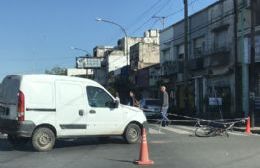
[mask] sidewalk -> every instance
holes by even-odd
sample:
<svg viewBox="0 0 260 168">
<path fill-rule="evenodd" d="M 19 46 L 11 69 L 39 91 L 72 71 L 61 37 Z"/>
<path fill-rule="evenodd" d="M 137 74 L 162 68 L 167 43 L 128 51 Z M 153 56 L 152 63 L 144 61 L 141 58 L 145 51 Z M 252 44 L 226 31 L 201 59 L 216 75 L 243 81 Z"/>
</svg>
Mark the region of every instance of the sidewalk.
<svg viewBox="0 0 260 168">
<path fill-rule="evenodd" d="M 256 134 L 260 134 L 260 127 L 251 127 L 251 132 Z M 237 131 L 241 132 L 245 132 L 246 128 L 247 127 L 234 127 L 234 130 Z"/>
<path fill-rule="evenodd" d="M 180 125 L 189 126 L 193 126 L 197 123 L 196 122 L 191 120 L 190 122 L 187 122 L 180 120 L 178 121 L 171 122 L 171 125 Z M 255 127 L 251 127 L 251 129 L 250 129 L 252 133 L 256 134 L 260 134 L 260 126 L 258 125 Z M 246 126 L 244 125 L 242 126 L 240 126 L 234 127 L 234 131 L 245 132 L 246 128 Z"/>
<path fill-rule="evenodd" d="M 0 133 L 0 139 L 4 139 L 8 136 L 5 134 Z"/>
</svg>

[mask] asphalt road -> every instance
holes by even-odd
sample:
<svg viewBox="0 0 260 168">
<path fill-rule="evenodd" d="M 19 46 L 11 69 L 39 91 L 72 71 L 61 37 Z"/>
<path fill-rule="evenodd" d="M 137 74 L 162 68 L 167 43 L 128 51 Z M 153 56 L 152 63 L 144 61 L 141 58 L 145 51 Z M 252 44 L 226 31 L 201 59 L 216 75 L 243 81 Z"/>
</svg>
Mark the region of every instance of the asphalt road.
<svg viewBox="0 0 260 168">
<path fill-rule="evenodd" d="M 161 128 L 156 125 L 151 125 L 148 138 L 149 144 L 150 158 L 156 163 L 150 167 L 171 168 L 244 168 L 259 167 L 260 163 L 260 135 L 252 135 L 248 136 L 241 133 L 232 133 L 229 138 L 225 137 L 221 137 L 201 138 L 193 136 L 193 132 L 191 127 L 179 126 L 173 126 Z M 41 153 L 35 152 L 29 144 L 21 149 L 13 149 L 7 142 L 5 137 L 0 137 L 0 168 L 86 168 L 110 168 L 119 167 L 117 168 L 139 167 L 133 164 L 133 161 L 139 157 L 139 144 L 130 145 L 126 144 L 120 137 L 113 137 L 107 140 L 101 140 L 97 138 L 87 138 L 75 140 L 66 140 L 58 141 L 55 148 L 50 152 Z"/>
</svg>

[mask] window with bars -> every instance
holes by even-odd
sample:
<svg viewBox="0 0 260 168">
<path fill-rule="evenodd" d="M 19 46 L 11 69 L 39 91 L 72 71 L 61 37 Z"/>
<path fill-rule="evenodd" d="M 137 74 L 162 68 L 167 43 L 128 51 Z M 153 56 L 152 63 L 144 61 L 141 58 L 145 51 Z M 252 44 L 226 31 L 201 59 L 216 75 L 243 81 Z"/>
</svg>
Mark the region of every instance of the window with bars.
<svg viewBox="0 0 260 168">
<path fill-rule="evenodd" d="M 205 47 L 205 41 L 204 37 L 201 37 L 194 39 L 193 44 L 193 54 L 194 58 L 198 58 L 202 57 Z"/>
</svg>

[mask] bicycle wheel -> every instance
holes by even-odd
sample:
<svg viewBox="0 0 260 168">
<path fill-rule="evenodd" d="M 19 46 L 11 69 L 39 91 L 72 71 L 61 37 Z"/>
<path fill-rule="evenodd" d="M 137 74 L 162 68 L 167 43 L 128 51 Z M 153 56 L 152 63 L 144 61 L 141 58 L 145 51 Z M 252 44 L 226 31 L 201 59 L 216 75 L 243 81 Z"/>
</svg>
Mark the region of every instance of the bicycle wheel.
<svg viewBox="0 0 260 168">
<path fill-rule="evenodd" d="M 225 129 L 216 129 L 215 133 L 216 131 L 216 136 L 224 136 L 229 137 L 228 131 Z"/>
<path fill-rule="evenodd" d="M 216 136 L 216 132 L 214 128 L 207 126 L 200 126 L 199 128 L 198 126 L 195 130 L 195 135 L 198 137 L 209 137 Z"/>
</svg>

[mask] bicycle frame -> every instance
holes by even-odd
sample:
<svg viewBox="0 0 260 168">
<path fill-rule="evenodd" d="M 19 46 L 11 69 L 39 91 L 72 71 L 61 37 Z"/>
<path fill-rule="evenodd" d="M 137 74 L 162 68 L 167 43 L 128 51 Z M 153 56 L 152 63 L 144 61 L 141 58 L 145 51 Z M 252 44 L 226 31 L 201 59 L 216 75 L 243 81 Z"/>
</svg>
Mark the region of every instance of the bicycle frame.
<svg viewBox="0 0 260 168">
<path fill-rule="evenodd" d="M 226 135 L 228 138 L 229 136 L 228 131 L 232 131 L 235 124 L 240 122 L 242 121 L 237 121 L 224 123 L 220 122 L 208 121 L 207 122 L 209 123 L 205 125 L 200 123 L 202 122 L 200 121 L 206 121 L 206 120 L 197 120 L 196 124 L 195 125 L 195 135 L 199 137 L 207 137 L 216 136 L 221 135 L 219 136 Z"/>
</svg>

